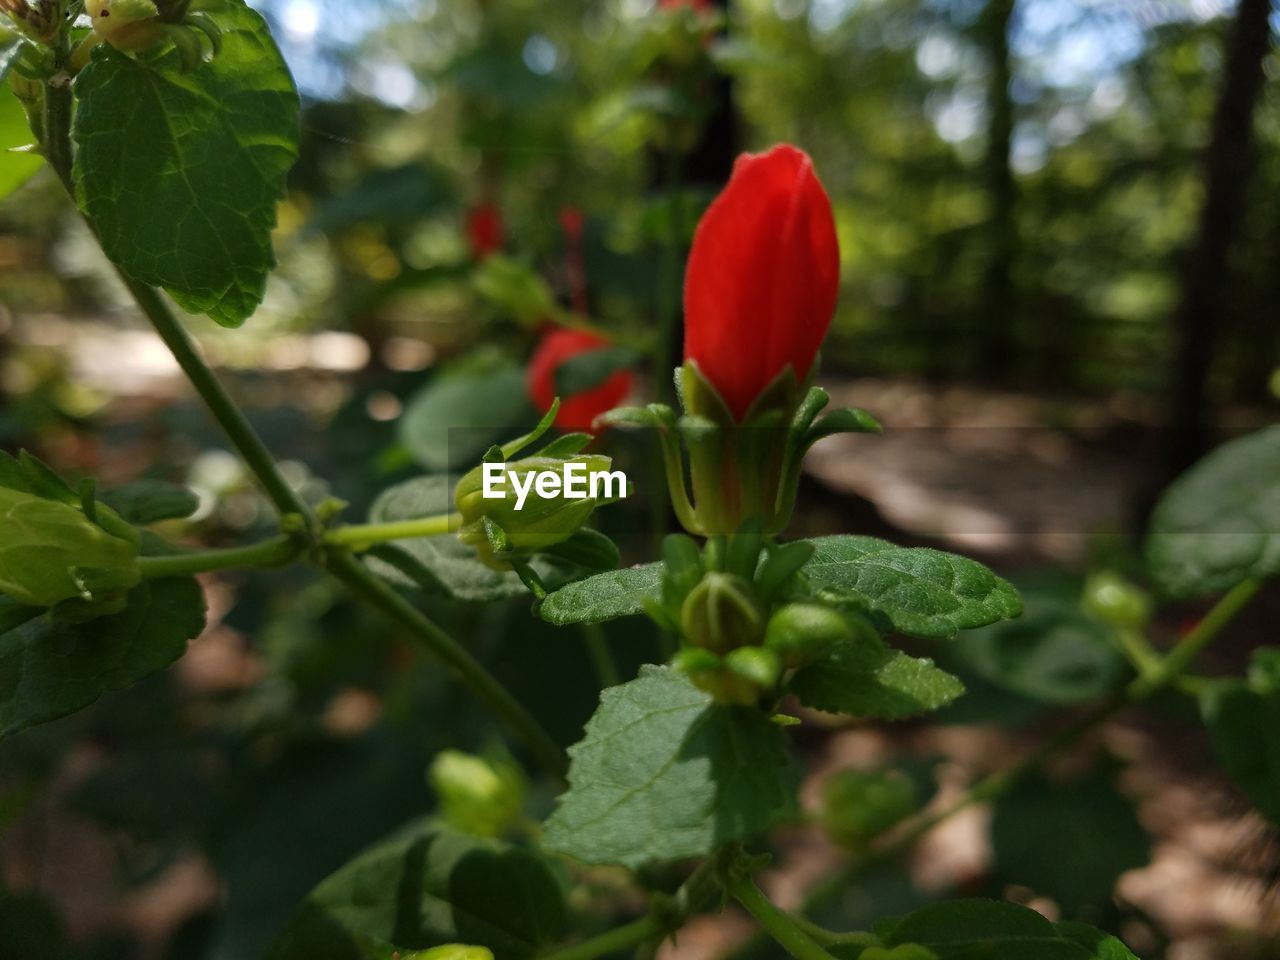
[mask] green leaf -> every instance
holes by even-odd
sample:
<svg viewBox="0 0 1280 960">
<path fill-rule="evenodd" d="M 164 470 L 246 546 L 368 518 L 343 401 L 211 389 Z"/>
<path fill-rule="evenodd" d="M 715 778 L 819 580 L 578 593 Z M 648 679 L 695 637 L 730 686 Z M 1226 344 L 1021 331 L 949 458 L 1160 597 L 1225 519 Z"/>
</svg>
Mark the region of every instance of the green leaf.
<svg viewBox="0 0 1280 960">
<path fill-rule="evenodd" d="M 1077 603 L 1041 594 L 1027 594 L 1027 612 L 1017 621 L 997 623 L 960 637 L 947 648 L 943 662 L 958 669 L 963 666 L 1002 689 L 1049 704 L 1070 704 L 1094 700 L 1117 688 L 1130 674 L 1129 667 L 1114 645 L 1109 628 L 1084 614 Z"/>
<path fill-rule="evenodd" d="M 1185 473 L 1168 488 L 1153 512 L 1145 552 L 1150 571 L 1157 584 L 1171 597 L 1198 596 L 1225 591 L 1246 578 L 1280 575 L 1280 426 L 1273 426 L 1224 444 Z"/>
<path fill-rule="evenodd" d="M 1215 752 L 1221 764 L 1262 814 L 1275 824 L 1280 825 L 1280 690 L 1267 688 L 1259 684 L 1249 685 L 1236 681 L 1217 681 L 1207 686 L 1199 698 L 1202 716 L 1211 733 Z M 1258 680 L 1268 679 L 1259 675 Z"/>
<path fill-rule="evenodd" d="M 991 828 L 996 874 L 1003 882 L 1024 885 L 1054 900 L 1068 917 L 1088 910 L 1109 904 L 1117 878 L 1125 871 L 1145 866 L 1150 860 L 1150 840 L 1138 821 L 1132 805 L 1105 777 L 1091 776 L 1066 783 L 1050 782 L 1036 776 L 1023 780 L 996 802 Z"/>
<path fill-rule="evenodd" d="M 651 563 L 599 574 L 571 583 L 551 593 L 539 607 L 539 614 L 548 622 L 558 625 L 582 623 L 598 623 L 644 612 L 646 599 L 656 600 L 660 597 L 663 568 L 662 563 Z"/>
<path fill-rule="evenodd" d="M 500 441 L 522 422 L 530 419 L 532 414 L 521 370 L 505 362 L 486 363 L 471 369 L 444 372 L 410 399 L 398 424 L 400 439 L 420 466 L 434 472 L 473 466 L 491 445 Z"/>
<path fill-rule="evenodd" d="M 796 674 L 790 685 L 791 691 L 807 706 L 829 712 L 887 719 L 898 719 L 937 709 L 951 702 L 965 691 L 960 680 L 936 666 L 931 659 L 913 657 L 888 647 L 871 630 L 863 630 Z"/>
<path fill-rule="evenodd" d="M 586 726 L 584 740 L 570 748 L 569 788 L 545 826 L 544 841 L 548 847 L 590 864 L 613 863 L 635 868 L 647 863 L 706 855 L 723 843 L 756 835 L 789 813 L 793 804 L 793 787 L 784 732 L 759 710 L 715 705 L 707 694 L 694 687 L 683 674 L 668 667 L 645 666 L 636 680 L 604 691 L 599 708 Z"/>
<path fill-rule="evenodd" d="M 927 548 L 901 548 L 877 538 L 857 536 L 834 536 L 814 539 L 815 554 L 803 569 L 814 587 L 835 592 L 886 616 L 898 632 L 922 638 L 943 639 L 955 636 L 959 630 L 982 626 L 1020 615 L 1023 606 L 1016 590 L 981 564 L 967 558 Z"/>
<path fill-rule="evenodd" d="M 122 689 L 169 665 L 184 653 L 187 642 L 203 630 L 205 605 L 199 585 L 190 578 L 147 581 L 130 591 L 124 611 L 86 623 L 72 624 L 41 617 L 0 635 L 0 738 L 32 725 L 57 718 L 87 706 L 108 691 Z"/>
<path fill-rule="evenodd" d="M 0 200 L 8 196 L 29 180 L 44 164 L 43 156 L 36 152 L 16 152 L 18 148 L 30 147 L 34 139 L 23 106 L 5 83 L 0 79 Z M 0 51 L 0 60 L 4 55 Z"/>
<path fill-rule="evenodd" d="M 107 255 L 136 281 L 165 288 L 186 311 L 207 314 L 220 324 L 238 327 L 262 301 L 268 275 L 275 264 L 271 239 L 277 204 L 284 196 L 286 174 L 298 156 L 299 100 L 293 81 L 262 17 L 238 0 L 230 0 L 209 13 L 222 32 L 222 50 L 214 59 L 184 73 L 176 48 L 135 58 L 101 46 L 74 82 L 78 103 L 72 134 L 78 146 L 73 170 L 79 202 L 95 226 Z"/>
<path fill-rule="evenodd" d="M 268 960 L 364 960 L 384 949 L 421 950 L 454 942 L 487 946 L 497 957 L 517 959 L 529 957 L 563 936 L 566 911 L 558 883 L 546 864 L 533 854 L 512 845 L 465 835 L 429 821 L 411 824 L 354 859 L 317 886 L 267 953 Z"/>
<path fill-rule="evenodd" d="M 985 900 L 959 900 L 930 905 L 902 918 L 883 921 L 875 927 L 887 946 L 915 944 L 929 948 L 942 960 L 1104 960 L 1139 960 L 1119 941 L 1079 923 L 1054 924 L 1029 908 L 1006 902 Z"/>
<path fill-rule="evenodd" d="M 172 519 L 184 519 L 194 514 L 199 505 L 199 496 L 187 487 L 162 481 L 143 479 L 105 493 L 100 498 L 127 522 L 142 526 Z"/>
<path fill-rule="evenodd" d="M 592 350 L 570 357 L 555 370 L 555 390 L 558 395 L 565 397 L 590 390 L 602 384 L 617 372 L 635 366 L 640 360 L 635 351 L 625 347 L 606 347 Z"/>
</svg>

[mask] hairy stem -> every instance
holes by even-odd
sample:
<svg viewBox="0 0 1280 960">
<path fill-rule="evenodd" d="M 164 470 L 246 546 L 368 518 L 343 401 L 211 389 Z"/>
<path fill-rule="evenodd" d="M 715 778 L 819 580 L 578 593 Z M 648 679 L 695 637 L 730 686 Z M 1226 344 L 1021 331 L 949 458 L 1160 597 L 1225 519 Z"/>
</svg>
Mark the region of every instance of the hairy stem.
<svg viewBox="0 0 1280 960">
<path fill-rule="evenodd" d="M 266 568 L 286 565 L 297 559 L 302 550 L 301 541 L 287 536 L 280 536 L 259 543 L 241 547 L 212 550 L 193 551 L 164 556 L 138 557 L 137 565 L 144 579 L 191 575 L 211 571 L 238 568 Z"/>
<path fill-rule="evenodd" d="M 388 541 L 444 535 L 458 528 L 461 523 L 460 514 L 451 513 L 386 523 L 345 525 L 328 530 L 322 535 L 323 543 L 332 546 L 343 546 L 360 549 Z"/>
<path fill-rule="evenodd" d="M 796 960 L 833 960 L 832 956 L 814 938 L 806 928 L 793 917 L 770 901 L 759 889 L 748 875 L 726 878 L 725 889 L 747 910 L 766 932 Z"/>
</svg>

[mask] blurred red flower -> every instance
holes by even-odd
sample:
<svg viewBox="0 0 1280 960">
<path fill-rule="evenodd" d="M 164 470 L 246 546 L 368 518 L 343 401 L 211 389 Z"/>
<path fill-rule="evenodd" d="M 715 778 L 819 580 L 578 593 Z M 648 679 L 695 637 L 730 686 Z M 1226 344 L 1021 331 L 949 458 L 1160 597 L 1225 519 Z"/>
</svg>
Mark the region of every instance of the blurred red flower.
<svg viewBox="0 0 1280 960">
<path fill-rule="evenodd" d="M 500 211 L 493 203 L 485 201 L 470 209 L 466 217 L 466 231 L 473 259 L 482 260 L 501 249 L 504 244 L 504 226 Z"/>
<path fill-rule="evenodd" d="M 723 398 L 740 422 L 757 396 L 789 365 L 801 383 L 807 376 L 834 314 L 839 278 L 838 246 L 830 201 L 807 154 L 790 145 L 779 145 L 764 153 L 740 155 L 726 189 L 712 202 L 697 228 L 687 266 L 684 296 L 686 361 L 692 361 Z"/>
<path fill-rule="evenodd" d="M 610 346 L 609 341 L 589 332 L 565 328 L 556 328 L 545 335 L 533 353 L 526 370 L 526 384 L 529 395 L 539 411 L 547 411 L 559 392 L 556 387 L 556 372 L 569 358 Z M 602 383 L 584 392 L 561 398 L 561 405 L 555 422 L 562 430 L 589 431 L 595 417 L 619 405 L 632 390 L 633 377 L 630 371 L 622 370 L 613 374 Z"/>
</svg>

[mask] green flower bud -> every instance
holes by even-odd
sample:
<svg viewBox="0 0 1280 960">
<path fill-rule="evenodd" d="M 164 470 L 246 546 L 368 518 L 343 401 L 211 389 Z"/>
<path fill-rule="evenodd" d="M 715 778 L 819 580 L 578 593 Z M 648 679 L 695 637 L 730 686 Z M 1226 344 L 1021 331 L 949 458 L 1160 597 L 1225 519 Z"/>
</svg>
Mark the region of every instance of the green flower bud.
<svg viewBox="0 0 1280 960">
<path fill-rule="evenodd" d="M 748 581 L 735 575 L 712 571 L 707 573 L 689 593 L 681 608 L 681 625 L 685 636 L 690 644 L 719 653 L 725 653 L 738 647 L 758 644 L 763 628 L 763 618 Z"/>
<path fill-rule="evenodd" d="M 518 768 L 505 757 L 486 759 L 456 750 L 446 750 L 436 756 L 428 771 L 429 782 L 439 798 L 444 819 L 452 826 L 464 832 L 480 836 L 493 837 L 501 835 L 521 814 L 526 794 L 526 784 Z"/>
<path fill-rule="evenodd" d="M 445 944 L 427 950 L 401 955 L 404 960 L 494 960 L 493 954 L 487 947 L 461 944 Z"/>
<path fill-rule="evenodd" d="M 710 694 L 717 703 L 731 705 L 756 705 L 760 696 L 760 689 L 753 681 L 727 669 L 726 660 L 713 652 L 699 647 L 686 647 L 677 654 L 673 661 L 673 666 L 687 675 L 696 687 Z"/>
<path fill-rule="evenodd" d="M 920 804 L 915 783 L 903 773 L 894 770 L 870 772 L 843 770 L 828 778 L 823 786 L 820 819 L 827 832 L 837 843 L 854 850 L 861 849 L 871 840 L 915 812 Z"/>
<path fill-rule="evenodd" d="M 164 25 L 160 18 L 161 12 L 153 0 L 86 0 L 85 11 L 92 20 L 94 33 L 104 41 L 122 52 L 141 52 L 155 47 L 166 40 Z"/>
<path fill-rule="evenodd" d="M 1125 578 L 1111 571 L 1102 571 L 1091 574 L 1086 580 L 1082 601 L 1082 605 L 1087 613 L 1112 626 L 1128 629 L 1142 629 L 1149 623 L 1153 610 L 1151 599 L 1147 593 Z"/>
<path fill-rule="evenodd" d="M 598 505 L 625 496 L 625 479 L 620 472 L 611 472 L 611 458 L 586 454 L 570 457 L 534 456 L 507 463 L 486 462 L 461 478 L 455 492 L 455 505 L 462 519 L 459 540 L 475 547 L 482 560 L 497 568 L 505 568 L 507 562 L 494 551 L 485 526 L 486 519 L 497 525 L 506 537 L 506 550 L 516 554 L 534 553 L 564 541 L 578 530 Z"/>
<path fill-rule="evenodd" d="M 732 674 L 749 681 L 761 692 L 769 691 L 776 687 L 781 671 L 781 664 L 776 653 L 763 647 L 741 647 L 725 655 L 725 666 Z"/>
<path fill-rule="evenodd" d="M 821 656 L 832 644 L 850 637 L 854 633 L 845 618 L 836 610 L 815 603 L 798 603 L 784 606 L 775 612 L 767 624 L 764 645 L 779 657 L 783 665 L 789 668 L 801 667 Z"/>
<path fill-rule="evenodd" d="M 100 503 L 96 508 L 102 525 L 88 518 L 81 510 L 66 503 L 7 488 L 0 488 L 0 524 L 6 533 L 0 547 L 0 593 L 19 603 L 34 606 L 53 606 L 69 600 L 98 602 L 123 593 L 141 579 L 135 562 L 138 552 L 138 534 L 116 515 Z"/>
</svg>

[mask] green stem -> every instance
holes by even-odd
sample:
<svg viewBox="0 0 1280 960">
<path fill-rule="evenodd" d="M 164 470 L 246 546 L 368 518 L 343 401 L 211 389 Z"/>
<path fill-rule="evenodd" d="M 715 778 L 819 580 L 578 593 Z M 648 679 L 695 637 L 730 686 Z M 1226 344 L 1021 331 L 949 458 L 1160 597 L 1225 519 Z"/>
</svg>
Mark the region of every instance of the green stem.
<svg viewBox="0 0 1280 960">
<path fill-rule="evenodd" d="M 45 159 L 58 176 L 69 193 L 74 197 L 75 191 L 72 172 L 72 155 L 69 135 L 58 136 L 58 131 L 69 131 L 71 121 L 73 100 L 70 85 L 46 83 L 44 87 L 44 113 L 43 120 L 45 135 L 42 151 Z"/>
<path fill-rule="evenodd" d="M 692 915 L 707 906 L 719 890 L 717 875 L 721 865 L 720 855 L 716 855 L 703 862 L 687 879 L 673 896 L 655 902 L 654 907 L 648 915 L 585 941 L 542 954 L 537 960 L 593 960 L 597 957 L 618 953 L 665 936 L 673 932 Z"/>
<path fill-rule="evenodd" d="M 407 629 L 426 649 L 452 667 L 470 689 L 493 707 L 525 742 L 539 762 L 551 775 L 562 779 L 567 768 L 567 759 L 562 749 L 538 722 L 487 669 L 450 636 L 392 587 L 367 569 L 359 560 L 346 551 L 336 551 L 329 555 L 326 565 L 330 572 L 357 594 Z"/>
<path fill-rule="evenodd" d="M 256 478 L 275 507 L 281 514 L 296 514 L 313 523 L 312 510 L 282 476 L 273 457 L 246 417 L 228 394 L 201 356 L 193 341 L 180 324 L 173 312 L 155 289 L 134 280 L 117 268 L 118 272 L 145 315 L 213 416 Z"/>
<path fill-rule="evenodd" d="M 620 683 L 620 676 L 609 649 L 604 633 L 599 624 L 589 623 L 580 626 L 586 648 L 602 688 L 612 687 Z"/>
<path fill-rule="evenodd" d="M 660 936 L 664 931 L 663 925 L 657 916 L 651 914 L 579 943 L 544 954 L 539 960 L 593 960 L 598 957 L 620 953 Z"/>
<path fill-rule="evenodd" d="M 359 550 L 382 542 L 444 535 L 457 529 L 461 522 L 460 514 L 449 513 L 402 521 L 374 524 L 345 525 L 328 530 L 322 535 L 323 543 L 332 546 L 344 546 Z"/>
<path fill-rule="evenodd" d="M 807 929 L 792 916 L 771 902 L 747 875 L 726 878 L 725 888 L 756 920 L 764 930 L 796 960 L 835 960 L 813 937 Z"/>
<path fill-rule="evenodd" d="M 211 571 L 236 568 L 269 568 L 288 564 L 298 557 L 303 545 L 295 538 L 280 536 L 260 543 L 242 547 L 188 552 L 171 555 L 138 557 L 137 565 L 144 579 L 191 575 Z"/>
<path fill-rule="evenodd" d="M 1239 583 L 1223 596 L 1150 672 L 1140 676 L 1130 685 L 1131 696 L 1136 700 L 1145 697 L 1178 679 L 1199 654 L 1260 590 L 1262 583 L 1261 579 L 1251 578 Z"/>
<path fill-rule="evenodd" d="M 209 410 L 260 483 L 279 512 L 311 517 L 310 509 L 284 479 L 271 455 L 246 418 L 199 355 L 198 351 L 170 308 L 155 289 L 136 281 L 115 265 L 116 271 Z M 47 82 L 44 87 L 45 106 L 44 155 L 59 177 L 74 203 L 76 199 L 72 171 L 72 151 L 70 137 L 72 95 L 70 87 Z M 85 217 L 91 231 L 94 225 Z"/>
</svg>

